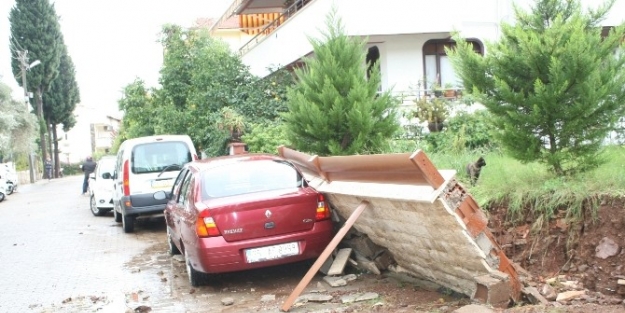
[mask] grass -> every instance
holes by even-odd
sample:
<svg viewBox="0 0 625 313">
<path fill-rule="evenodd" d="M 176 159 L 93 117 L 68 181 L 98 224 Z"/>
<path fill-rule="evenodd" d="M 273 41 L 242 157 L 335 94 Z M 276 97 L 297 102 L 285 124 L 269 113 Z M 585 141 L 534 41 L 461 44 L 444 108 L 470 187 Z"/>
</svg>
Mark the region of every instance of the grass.
<svg viewBox="0 0 625 313">
<path fill-rule="evenodd" d="M 565 209 L 569 218 L 582 218 L 584 208 L 591 209 L 590 213 L 594 214 L 604 196 L 615 197 L 625 196 L 625 146 L 609 146 L 602 152 L 602 156 L 607 162 L 596 169 L 569 177 L 557 177 L 544 165 L 536 163 L 523 164 L 501 153 L 493 152 L 482 154 L 474 152 L 461 154 L 443 153 L 426 153 L 438 169 L 453 169 L 457 171 L 457 179 L 468 188 L 483 209 L 502 204 L 508 207 L 509 219 L 513 221 L 522 218 L 528 214 L 548 219 L 554 216 L 558 210 Z M 484 156 L 487 164 L 482 170 L 479 180 L 476 186 L 471 187 L 465 169 L 466 164 L 475 161 L 480 155 Z"/>
</svg>

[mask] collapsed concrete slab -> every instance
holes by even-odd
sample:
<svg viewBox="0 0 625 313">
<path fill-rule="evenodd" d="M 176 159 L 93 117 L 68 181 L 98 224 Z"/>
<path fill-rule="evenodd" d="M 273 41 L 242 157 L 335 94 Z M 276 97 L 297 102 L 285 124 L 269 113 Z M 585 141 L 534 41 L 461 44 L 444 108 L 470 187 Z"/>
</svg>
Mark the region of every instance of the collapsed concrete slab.
<svg viewBox="0 0 625 313">
<path fill-rule="evenodd" d="M 363 200 L 370 204 L 361 214 L 352 227 L 365 234 L 376 244 L 385 247 L 397 263 L 397 268 L 415 277 L 429 280 L 455 291 L 496 306 L 505 306 L 510 299 L 519 300 L 521 287 L 516 271 L 487 227 L 487 219 L 473 198 L 455 178 L 455 170 L 437 170 L 422 150 L 409 154 L 391 154 L 321 157 L 310 155 L 280 146 L 279 155 L 299 165 L 312 186 L 326 195 L 334 209 L 344 218 L 349 217 Z"/>
</svg>

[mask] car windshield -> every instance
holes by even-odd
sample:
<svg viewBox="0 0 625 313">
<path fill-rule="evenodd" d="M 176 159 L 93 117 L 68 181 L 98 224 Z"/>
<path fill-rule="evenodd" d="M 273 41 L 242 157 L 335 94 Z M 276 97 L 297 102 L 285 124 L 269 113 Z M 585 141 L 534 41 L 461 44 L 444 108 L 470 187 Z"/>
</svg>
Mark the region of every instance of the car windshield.
<svg viewBox="0 0 625 313">
<path fill-rule="evenodd" d="M 160 142 L 141 144 L 134 147 L 132 153 L 132 173 L 158 173 L 164 171 L 179 171 L 183 165 L 191 161 L 191 154 L 187 144 L 183 142 L 168 141 L 166 142 Z"/>
<path fill-rule="evenodd" d="M 285 161 L 263 160 L 255 160 L 251 161 L 239 162 L 218 167 L 203 171 L 201 175 L 202 195 L 203 199 L 217 198 L 264 191 L 301 187 L 303 183 L 303 178 L 291 164 Z"/>
</svg>

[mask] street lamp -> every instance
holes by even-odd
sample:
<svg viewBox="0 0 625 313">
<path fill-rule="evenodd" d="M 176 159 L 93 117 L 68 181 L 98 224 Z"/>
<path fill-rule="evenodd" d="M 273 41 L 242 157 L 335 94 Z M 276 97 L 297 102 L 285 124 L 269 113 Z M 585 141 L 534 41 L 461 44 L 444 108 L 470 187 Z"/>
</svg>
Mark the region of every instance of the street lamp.
<svg viewBox="0 0 625 313">
<path fill-rule="evenodd" d="M 18 56 L 20 63 L 22 78 L 22 85 L 24 92 L 27 113 L 29 109 L 29 94 L 27 88 L 27 84 L 26 71 L 40 64 L 40 60 L 36 60 L 29 64 L 27 55 L 29 51 L 26 50 L 18 52 Z M 28 157 L 29 162 L 30 182 L 33 183 L 35 182 L 34 164 L 33 158 L 32 147 Z"/>
</svg>

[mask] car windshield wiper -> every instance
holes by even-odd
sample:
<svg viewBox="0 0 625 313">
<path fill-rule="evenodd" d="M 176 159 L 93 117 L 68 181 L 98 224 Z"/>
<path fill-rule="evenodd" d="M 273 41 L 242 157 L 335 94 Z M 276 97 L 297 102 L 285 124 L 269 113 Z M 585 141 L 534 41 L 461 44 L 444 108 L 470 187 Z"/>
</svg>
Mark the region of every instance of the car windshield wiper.
<svg viewBox="0 0 625 313">
<path fill-rule="evenodd" d="M 157 177 L 160 177 L 163 173 L 169 169 L 176 167 L 177 167 L 177 170 L 179 170 L 183 167 L 179 164 L 173 163 L 175 164 L 171 164 L 164 167 L 158 175 Z"/>
</svg>

